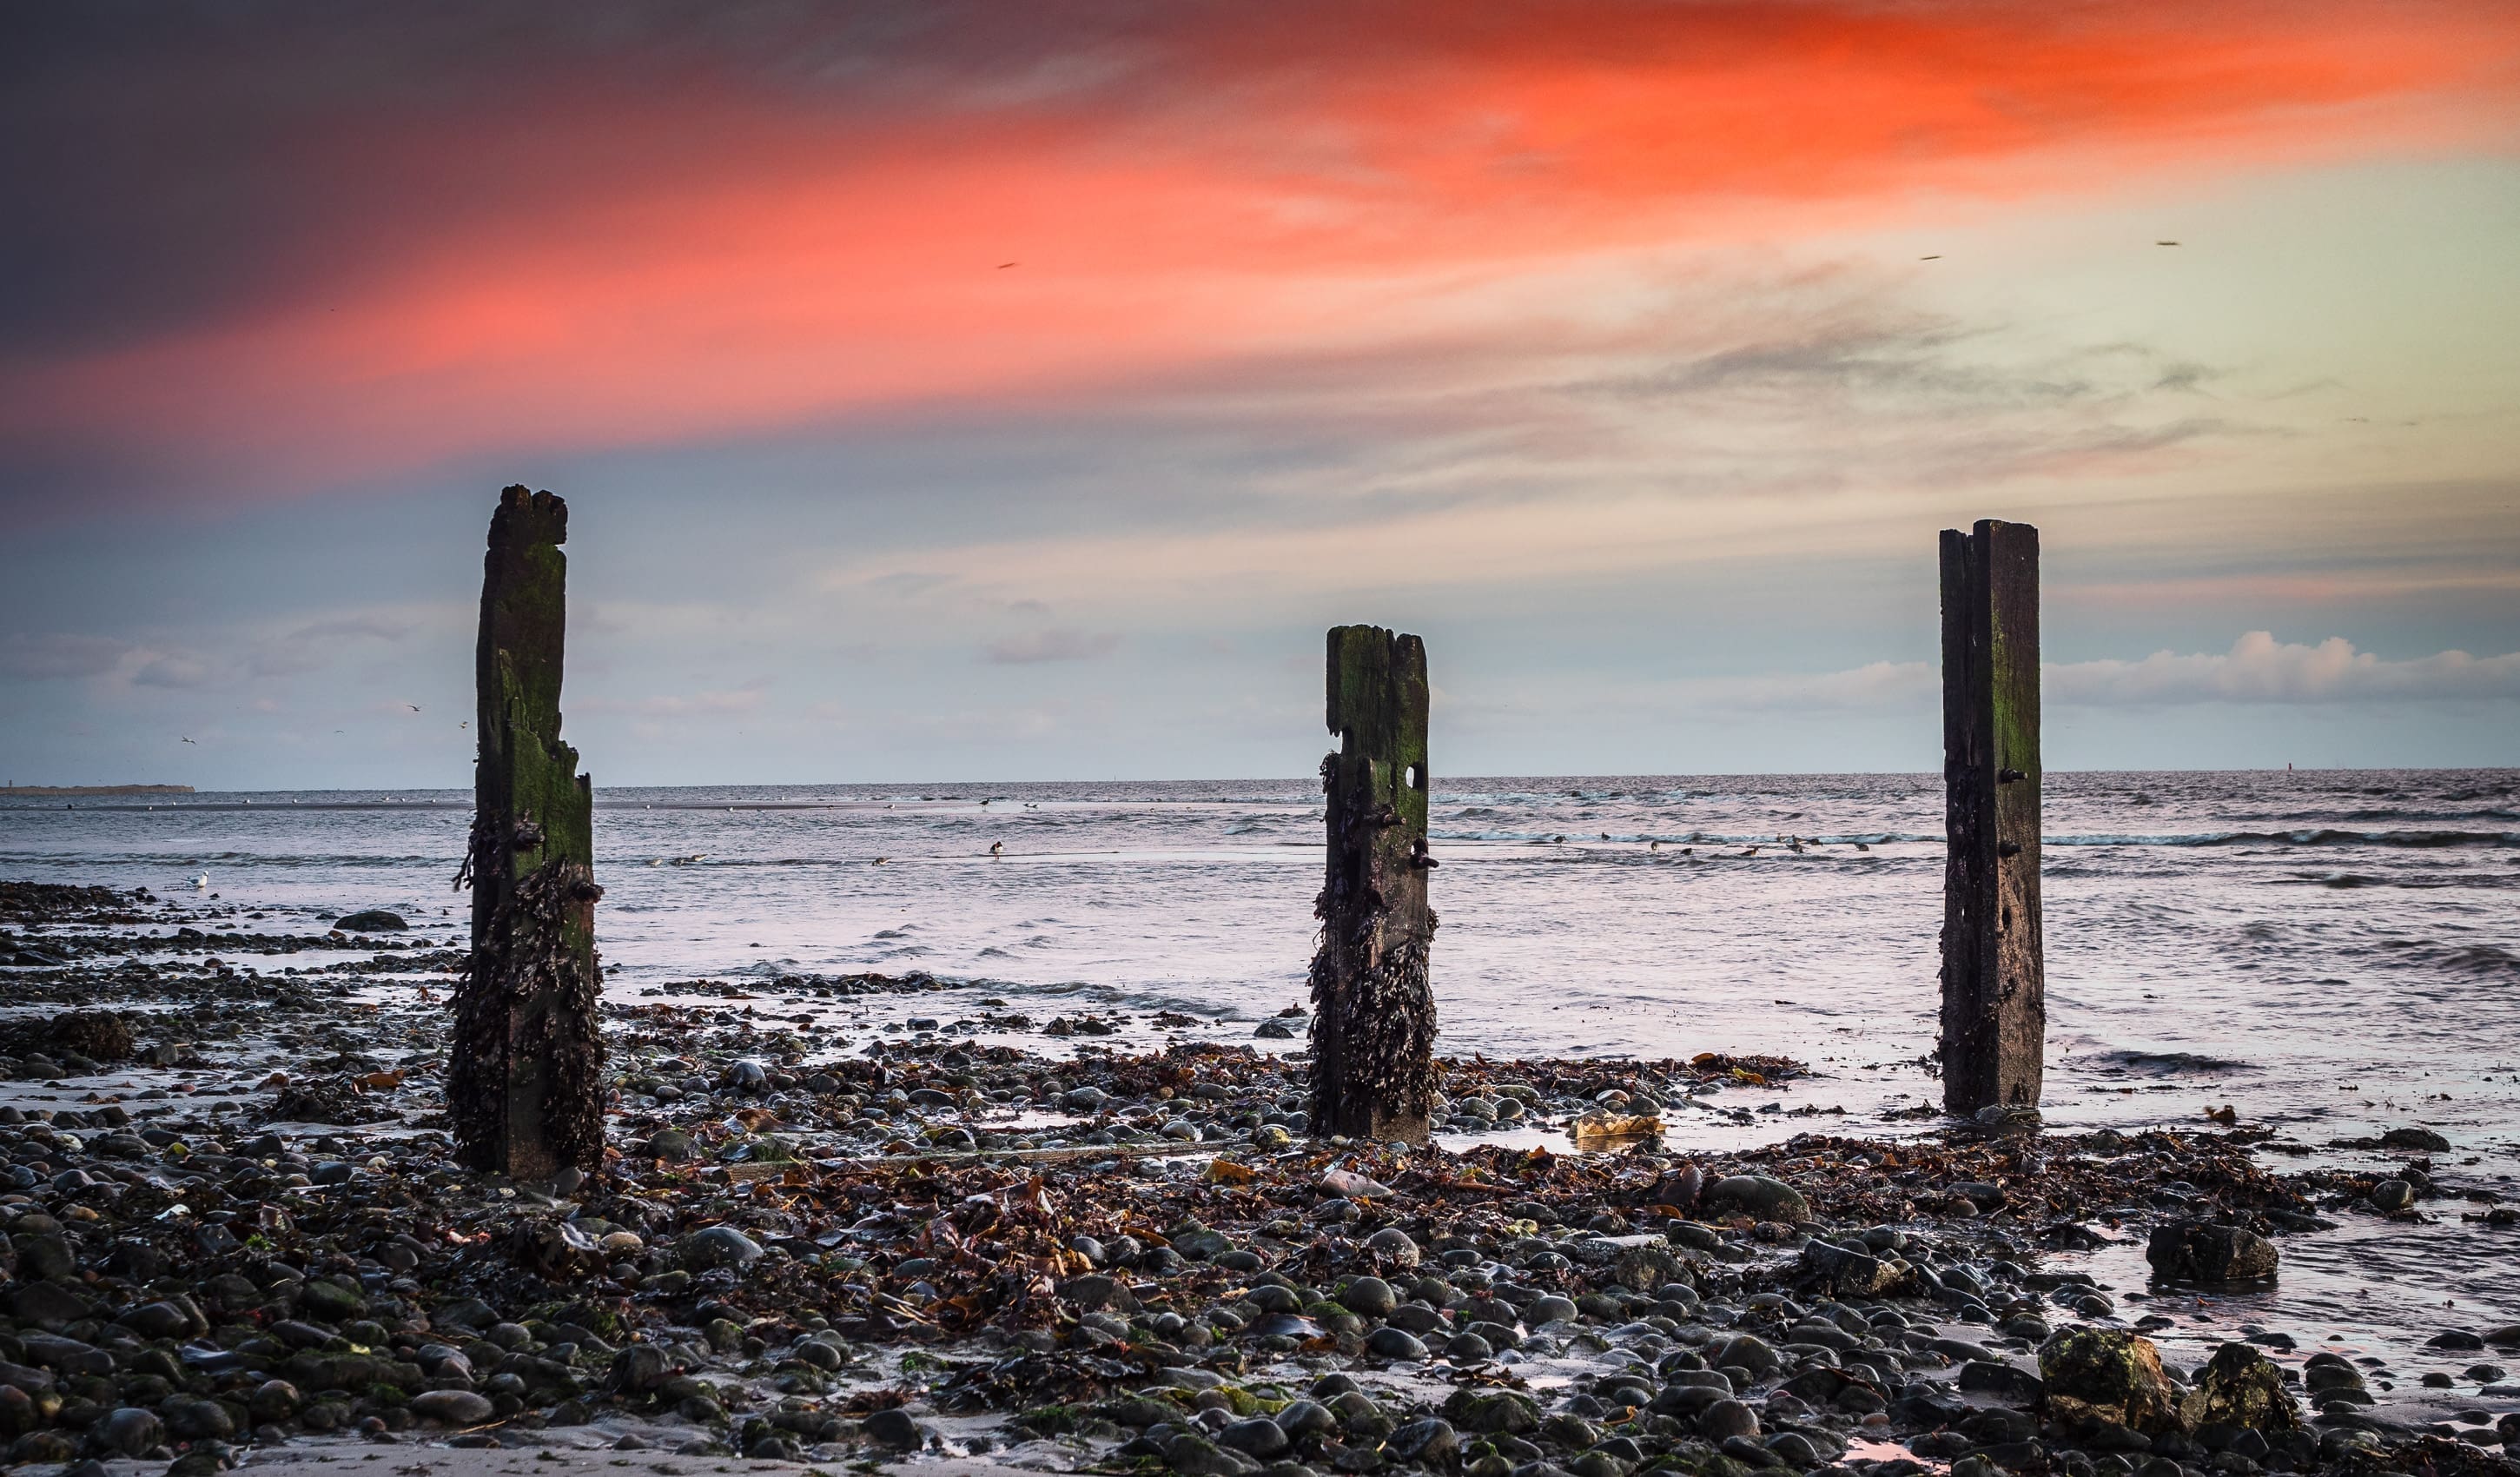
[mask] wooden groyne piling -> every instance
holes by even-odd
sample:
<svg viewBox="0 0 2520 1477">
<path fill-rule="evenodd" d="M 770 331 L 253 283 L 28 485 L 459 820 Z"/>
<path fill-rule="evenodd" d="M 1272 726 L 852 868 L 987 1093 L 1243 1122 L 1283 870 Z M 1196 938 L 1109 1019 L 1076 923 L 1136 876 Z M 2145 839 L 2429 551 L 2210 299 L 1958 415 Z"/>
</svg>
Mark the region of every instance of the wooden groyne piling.
<svg viewBox="0 0 2520 1477">
<path fill-rule="evenodd" d="M 1940 535 L 1948 851 L 1943 930 L 1941 1061 L 1947 1110 L 1967 1114 L 1994 1104 L 2035 1107 L 2042 1089 L 2045 1015 L 2041 891 L 2039 536 L 2031 525 L 1980 519 L 1969 533 L 1947 529 Z"/>
<path fill-rule="evenodd" d="M 592 873 L 591 778 L 577 772 L 578 754 L 561 738 L 561 695 L 565 632 L 566 505 L 552 493 L 505 488 L 489 529 L 476 655 L 477 719 L 476 808 L 466 863 L 457 882 L 472 889 L 472 957 L 454 1001 L 456 1020 L 448 1077 L 448 1108 L 462 1156 L 473 1168 L 542 1181 L 570 1166 L 591 1171 L 602 1163 L 603 1049 L 598 1029 L 594 907 L 601 894 Z"/>
<path fill-rule="evenodd" d="M 1437 919 L 1428 902 L 1428 874 L 1435 864 L 1426 851 L 1428 689 L 1423 645 L 1418 637 L 1368 626 L 1340 626 L 1328 633 L 1328 723 L 1341 744 L 1322 765 L 1327 800 L 1328 869 L 1316 909 L 1322 935 L 1311 972 L 1314 1057 L 1311 1122 L 1315 1134 L 1422 1143 L 1428 1139 L 1435 1087 L 1431 1055 L 1437 1017 L 1428 978 L 1429 949 Z"/>
</svg>

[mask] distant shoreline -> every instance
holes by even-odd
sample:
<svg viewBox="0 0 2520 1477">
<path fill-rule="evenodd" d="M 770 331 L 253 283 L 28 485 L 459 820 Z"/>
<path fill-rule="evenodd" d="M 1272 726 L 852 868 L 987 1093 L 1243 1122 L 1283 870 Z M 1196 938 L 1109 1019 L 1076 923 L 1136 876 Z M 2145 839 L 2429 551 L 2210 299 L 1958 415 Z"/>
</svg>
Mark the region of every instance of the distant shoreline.
<svg viewBox="0 0 2520 1477">
<path fill-rule="evenodd" d="M 191 794 L 196 792 L 194 786 L 182 784 L 138 784 L 65 786 L 20 785 L 11 783 L 0 786 L 0 796 L 20 795 L 36 797 L 147 795 L 156 794 Z"/>
</svg>

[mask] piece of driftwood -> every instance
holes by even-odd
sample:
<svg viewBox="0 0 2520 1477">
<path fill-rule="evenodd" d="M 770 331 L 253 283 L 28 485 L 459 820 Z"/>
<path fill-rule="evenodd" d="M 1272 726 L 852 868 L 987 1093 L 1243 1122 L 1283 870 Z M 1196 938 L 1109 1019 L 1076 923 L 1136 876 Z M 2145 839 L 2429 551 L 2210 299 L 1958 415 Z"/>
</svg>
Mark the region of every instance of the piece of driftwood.
<svg viewBox="0 0 2520 1477">
<path fill-rule="evenodd" d="M 490 525 L 476 651 L 477 736 L 475 817 L 460 884 L 472 889 L 472 956 L 453 1002 L 456 1018 L 447 1081 L 449 1114 L 463 1159 L 474 1168 L 527 1180 L 547 1179 L 567 1166 L 594 1171 L 602 1162 L 603 1047 L 598 1028 L 594 907 L 601 894 L 592 874 L 592 780 L 577 771 L 578 755 L 561 737 L 561 694 L 565 635 L 566 506 L 553 493 L 505 488 Z"/>
<path fill-rule="evenodd" d="M 1948 529 L 1940 536 L 1947 807 L 1946 917 L 1943 929 L 1941 1063 L 1947 1110 L 1970 1114 L 1990 1105 L 2036 1106 L 2042 1090 L 2045 1019 L 2041 889 L 2039 546 L 2037 529 L 2026 524 L 1982 520 L 1968 533 Z"/>
<path fill-rule="evenodd" d="M 1315 908 L 1322 931 L 1310 977 L 1314 1012 L 1311 1126 L 1315 1134 L 1422 1143 L 1428 1139 L 1434 1095 L 1432 1052 L 1437 1015 L 1429 982 L 1429 947 L 1437 919 L 1428 902 L 1427 805 L 1427 682 L 1424 649 L 1419 638 L 1370 626 L 1341 626 L 1328 633 L 1328 721 L 1341 747 L 1324 759 L 1328 843 L 1327 878 Z"/>
</svg>

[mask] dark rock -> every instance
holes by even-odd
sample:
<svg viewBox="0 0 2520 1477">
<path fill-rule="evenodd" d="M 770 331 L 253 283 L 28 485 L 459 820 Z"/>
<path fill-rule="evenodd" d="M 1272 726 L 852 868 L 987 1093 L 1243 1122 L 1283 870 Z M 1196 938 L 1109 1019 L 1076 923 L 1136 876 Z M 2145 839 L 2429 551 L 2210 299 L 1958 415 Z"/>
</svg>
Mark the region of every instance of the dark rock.
<svg viewBox="0 0 2520 1477">
<path fill-rule="evenodd" d="M 1184 1433 L 1174 1437 L 1164 1451 L 1164 1462 L 1174 1471 L 1189 1477 L 1236 1477 L 1257 1470 L 1259 1463 L 1235 1452 L 1223 1448 L 1198 1435 Z"/>
<path fill-rule="evenodd" d="M 296 1298 L 299 1308 L 310 1315 L 335 1321 L 340 1321 L 364 1317 L 369 1311 L 369 1302 L 362 1293 L 322 1277 L 315 1277 L 301 1283 Z"/>
<path fill-rule="evenodd" d="M 117 1321 L 145 1339 L 170 1339 L 207 1330 L 206 1324 L 198 1314 L 172 1302 L 161 1301 L 142 1305 L 122 1315 Z"/>
<path fill-rule="evenodd" d="M 1386 1324 L 1373 1330 L 1367 1340 L 1367 1348 L 1370 1353 L 1390 1360 L 1416 1362 L 1425 1360 L 1428 1351 L 1425 1344 L 1414 1335 L 1399 1327 Z"/>
<path fill-rule="evenodd" d="M 1287 1433 L 1274 1420 L 1264 1416 L 1233 1421 L 1215 1436 L 1218 1445 L 1253 1457 L 1264 1458 L 1274 1456 L 1287 1450 L 1290 1445 Z"/>
<path fill-rule="evenodd" d="M 2045 1408 L 2050 1422 L 2068 1434 L 2104 1422 L 2146 1434 L 2185 1430 L 2192 1423 L 2182 1411 L 2180 1397 L 2161 1368 L 2157 1348 L 2147 1339 L 2130 1332 L 2079 1327 L 2055 1335 L 2039 1349 L 2040 1365 L 2045 1387 Z"/>
<path fill-rule="evenodd" d="M 2300 1415 L 2278 1366 L 2247 1343 L 2226 1342 L 2217 1351 L 2196 1380 L 2197 1420 L 2276 1435 L 2300 1428 Z"/>
<path fill-rule="evenodd" d="M 493 1418 L 495 1410 L 489 1398 L 469 1390 L 441 1389 L 428 1391 L 413 1397 L 408 1408 L 415 1417 L 453 1427 L 471 1426 L 485 1423 Z"/>
<path fill-rule="evenodd" d="M 284 1380 L 273 1379 L 265 1381 L 253 1390 L 248 1402 L 248 1412 L 255 1421 L 263 1423 L 275 1423 L 293 1418 L 302 1405 L 302 1397 L 296 1387 Z"/>
<path fill-rule="evenodd" d="M 1482 1391 L 1462 1387 L 1445 1401 L 1441 1411 L 1458 1429 L 1484 1435 L 1519 1434 L 1537 1429 L 1541 1422 L 1538 1407 L 1529 1397 L 1512 1391 Z"/>
<path fill-rule="evenodd" d="M 875 1411 L 864 1419 L 861 1428 L 866 1437 L 878 1445 L 900 1451 L 914 1451 L 923 1445 L 924 1435 L 913 1417 L 898 1408 Z"/>
<path fill-rule="evenodd" d="M 30 1364 L 55 1370 L 65 1377 L 84 1375 L 107 1376 L 113 1372 L 114 1363 L 111 1353 L 78 1340 L 54 1334 L 34 1334 L 21 1339 L 26 1361 Z"/>
<path fill-rule="evenodd" d="M 1711 1346 L 1706 1361 L 1718 1369 L 1728 1365 L 1746 1369 L 1757 1375 L 1765 1376 L 1778 1372 L 1782 1366 L 1782 1360 L 1777 1351 L 1764 1340 L 1753 1334 L 1739 1334 L 1726 1340 L 1720 1345 Z"/>
<path fill-rule="evenodd" d="M 1140 1304 L 1125 1282 L 1104 1274 L 1087 1274 L 1069 1279 L 1059 1285 L 1059 1297 L 1088 1313 L 1108 1307 L 1122 1314 L 1137 1312 Z"/>
<path fill-rule="evenodd" d="M 1404 1424 L 1396 1429 L 1386 1443 L 1386 1449 L 1403 1461 L 1440 1467 L 1448 1466 L 1461 1450 L 1458 1435 L 1450 1422 L 1438 1417 L 1428 1417 Z"/>
<path fill-rule="evenodd" d="M 11 1309 L 20 1321 L 55 1331 L 90 1317 L 93 1311 L 91 1304 L 83 1297 L 58 1282 L 32 1282 L 18 1288 L 11 1298 Z"/>
<path fill-rule="evenodd" d="M 2432 1152 L 2447 1152 L 2452 1145 L 2445 1137 L 2434 1131 L 2418 1127 L 2403 1127 L 2386 1131 L 2381 1137 L 2380 1142 L 2386 1146 Z"/>
<path fill-rule="evenodd" d="M 763 1248 L 737 1229 L 722 1225 L 707 1228 L 683 1237 L 680 1249 L 683 1266 L 697 1273 L 722 1267 L 746 1268 L 764 1256 Z"/>
<path fill-rule="evenodd" d="M 1713 1207 L 1736 1207 L 1762 1220 L 1789 1223 L 1812 1220 L 1810 1204 L 1801 1193 L 1782 1182 L 1770 1176 L 1728 1176 L 1704 1190 L 1704 1200 Z"/>
<path fill-rule="evenodd" d="M 2009 1400 L 2027 1402 L 2040 1399 L 2046 1391 L 2041 1378 L 2005 1361 L 1977 1361 L 1963 1365 L 1958 1383 L 1961 1391 L 1991 1394 Z"/>
<path fill-rule="evenodd" d="M 1342 1306 L 1363 1317 L 1379 1319 L 1388 1317 L 1397 1306 L 1397 1299 L 1391 1286 L 1381 1277 L 1369 1276 L 1355 1278 L 1338 1295 Z"/>
<path fill-rule="evenodd" d="M 76 1261 L 65 1237 L 55 1232 L 19 1232 L 11 1238 L 19 1265 L 20 1276 L 28 1279 L 67 1280 L 77 1276 Z"/>
<path fill-rule="evenodd" d="M 1756 1413 L 1742 1401 L 1728 1398 L 1719 1400 L 1706 1407 L 1698 1415 L 1698 1431 L 1705 1439 L 1721 1443 L 1731 1437 L 1756 1437 L 1760 1428 Z"/>
<path fill-rule="evenodd" d="M 2407 1208 L 2412 1204 L 2414 1197 L 2413 1186 L 2405 1179 L 2392 1178 L 2379 1181 L 2369 1193 L 2370 1202 L 2381 1211 L 2393 1213 Z"/>
<path fill-rule="evenodd" d="M 171 1401 L 164 1410 L 166 1428 L 173 1436 L 187 1441 L 225 1440 L 236 1433 L 235 1421 L 225 1406 L 213 1400 Z"/>
<path fill-rule="evenodd" d="M 2184 1220 L 2158 1226 L 2152 1231 L 2145 1253 L 2156 1276 L 2166 1279 L 2213 1282 L 2264 1281 L 2275 1277 L 2278 1270 L 2278 1253 L 2272 1242 L 2243 1228 Z"/>
<path fill-rule="evenodd" d="M 1420 1249 L 1405 1231 L 1395 1227 L 1387 1227 L 1374 1232 L 1365 1240 L 1365 1249 L 1400 1269 L 1413 1269 L 1420 1264 Z"/>
<path fill-rule="evenodd" d="M 609 1372 L 611 1387 L 622 1394 L 645 1395 L 655 1392 L 671 1374 L 671 1367 L 662 1352 L 652 1345 L 633 1344 L 624 1347 L 616 1354 Z"/>
<path fill-rule="evenodd" d="M 1839 1246 L 1816 1236 L 1804 1244 L 1800 1256 L 1800 1269 L 1808 1284 L 1816 1291 L 1834 1297 L 1876 1297 L 1888 1295 L 1908 1276 L 1904 1265 L 1884 1261 L 1865 1251 Z"/>
<path fill-rule="evenodd" d="M 409 925 L 403 918 L 391 912 L 380 909 L 372 909 L 345 915 L 334 920 L 333 927 L 348 933 L 370 933 L 405 930 Z"/>
<path fill-rule="evenodd" d="M 164 1442 L 165 1431 L 159 1417 L 150 1410 L 126 1407 L 112 1411 L 91 1428 L 92 1436 L 99 1446 L 118 1455 L 134 1458 L 143 1457 Z"/>
</svg>

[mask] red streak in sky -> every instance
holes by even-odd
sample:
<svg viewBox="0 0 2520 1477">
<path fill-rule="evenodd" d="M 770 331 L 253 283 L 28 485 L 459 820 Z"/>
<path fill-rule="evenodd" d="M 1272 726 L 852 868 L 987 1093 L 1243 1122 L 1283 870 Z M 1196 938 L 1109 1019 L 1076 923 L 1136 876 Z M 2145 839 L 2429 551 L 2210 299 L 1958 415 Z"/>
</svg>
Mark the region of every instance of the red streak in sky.
<svg viewBox="0 0 2520 1477">
<path fill-rule="evenodd" d="M 316 267 L 129 340 L 0 359 L 0 436 L 111 445 L 244 471 L 277 491 L 486 449 L 652 442 L 923 403 L 1107 389 L 1243 355 L 1367 343 L 1440 323 L 1464 290 L 1592 258 L 1932 220 L 1936 211 L 2067 203 L 2176 176 L 2207 178 L 2345 158 L 2511 147 L 2520 34 L 2503 6 L 2248 7 L 2179 3 L 2098 7 L 1570 6 L 1188 11 L 1079 62 L 1080 73 L 940 83 L 934 99 L 768 85 L 715 70 L 627 76 L 600 67 L 441 115 L 336 101 L 292 117 L 247 165 L 291 202 Z"/>
</svg>

